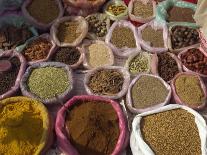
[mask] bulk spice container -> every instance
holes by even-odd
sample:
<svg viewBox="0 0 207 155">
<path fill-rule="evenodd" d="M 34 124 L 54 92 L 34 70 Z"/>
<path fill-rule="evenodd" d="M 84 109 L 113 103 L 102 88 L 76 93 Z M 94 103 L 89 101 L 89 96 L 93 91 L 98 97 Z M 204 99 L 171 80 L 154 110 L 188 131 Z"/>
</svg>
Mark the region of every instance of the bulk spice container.
<svg viewBox="0 0 207 155">
<path fill-rule="evenodd" d="M 25 0 L 22 6 L 22 10 L 23 14 L 25 17 L 31 24 L 40 29 L 45 30 L 49 29 L 52 24 L 53 24 L 55 20 L 63 16 L 64 12 L 63 13 L 63 8 L 60 0 L 43 0 L 45 1 L 39 0 Z"/>
<path fill-rule="evenodd" d="M 61 102 L 65 102 L 70 96 L 71 92 L 73 88 L 73 80 L 71 71 L 70 67 L 65 64 L 56 62 L 45 62 L 41 63 L 37 63 L 29 67 L 22 78 L 20 86 L 23 95 L 26 96 L 39 100 L 46 104 L 53 104 Z"/>
<path fill-rule="evenodd" d="M 26 68 L 26 62 L 23 56 L 19 53 L 18 54 L 15 50 L 11 50 L 9 51 L 5 51 L 0 53 L 0 100 L 9 97 L 13 95 L 18 91 L 20 83 L 20 81 L 23 75 Z"/>
<path fill-rule="evenodd" d="M 111 99 L 118 99 L 122 97 L 126 94 L 130 80 L 130 75 L 127 70 L 122 67 L 114 66 L 110 66 L 106 67 L 100 67 L 96 69 L 94 69 L 87 73 L 84 80 L 84 84 L 87 94 L 91 95 L 95 95 L 105 97 Z"/>
<path fill-rule="evenodd" d="M 53 142 L 52 139 L 53 135 L 52 130 L 53 128 L 51 122 L 50 117 L 46 108 L 41 102 L 25 97 L 14 97 L 5 99 L 0 101 L 0 125 L 1 123 L 0 132 L 0 149 L 0 154 L 8 155 L 15 154 L 31 154 L 35 155 L 44 154 Z"/>
<path fill-rule="evenodd" d="M 137 115 L 134 119 L 132 125 L 132 131 L 130 141 L 130 145 L 133 155 L 163 155 L 176 154 L 176 155 L 180 154 L 185 155 L 196 155 L 194 154 L 205 155 L 206 153 L 206 145 L 207 129 L 206 122 L 200 114 L 188 107 L 175 104 L 171 105 L 168 105 L 155 110 L 154 110 Z"/>
<path fill-rule="evenodd" d="M 94 96 L 76 96 L 71 99 L 58 111 L 55 128 L 57 137 L 58 147 L 64 154 L 69 155 L 73 155 L 86 154 L 84 155 L 101 154 L 105 155 L 108 154 L 117 155 L 121 154 L 126 147 L 128 140 L 128 131 L 126 123 L 126 119 L 118 103 L 114 101 Z"/>
<path fill-rule="evenodd" d="M 170 100 L 171 98 L 171 87 L 161 78 L 157 76 L 148 74 L 139 74 L 138 76 L 133 79 L 129 86 L 126 98 L 127 100 L 127 104 L 126 104 L 130 111 L 130 112 L 135 113 L 140 113 L 154 109 L 159 108 L 162 106 L 166 105 Z"/>
<path fill-rule="evenodd" d="M 91 69 L 99 67 L 108 66 L 110 66 L 114 64 L 114 57 L 113 53 L 111 49 L 105 42 L 97 40 L 93 40 L 95 41 L 89 41 L 83 44 L 83 49 L 85 56 L 84 62 L 83 65 L 84 65 L 86 69 Z"/>
</svg>

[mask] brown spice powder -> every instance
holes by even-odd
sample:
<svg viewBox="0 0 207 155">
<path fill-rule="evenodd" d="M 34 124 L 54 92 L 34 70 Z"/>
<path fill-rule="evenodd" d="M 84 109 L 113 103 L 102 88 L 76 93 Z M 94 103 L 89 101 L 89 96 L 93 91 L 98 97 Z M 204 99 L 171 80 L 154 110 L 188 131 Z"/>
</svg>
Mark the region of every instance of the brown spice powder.
<svg viewBox="0 0 207 155">
<path fill-rule="evenodd" d="M 133 5 L 132 14 L 139 17 L 146 18 L 153 16 L 153 6 L 151 1 L 149 1 L 146 5 L 141 2 L 140 0 L 135 0 L 137 1 L 134 1 Z"/>
<path fill-rule="evenodd" d="M 141 130 L 143 137 L 143 138 L 148 145 L 149 145 L 156 155 L 201 155 L 201 143 L 199 135 L 197 126 L 195 123 L 195 117 L 190 113 L 185 110 L 181 109 L 174 109 L 176 110 L 171 110 L 159 113 L 146 116 L 141 120 Z"/>
<path fill-rule="evenodd" d="M 119 131 L 118 118 L 116 113 L 111 105 L 100 101 L 79 101 L 79 103 L 73 106 L 70 110 L 66 117 L 66 129 L 69 135 L 69 138 L 72 143 L 81 155 L 108 155 L 112 153 L 114 149 L 118 139 L 119 135 Z"/>
</svg>

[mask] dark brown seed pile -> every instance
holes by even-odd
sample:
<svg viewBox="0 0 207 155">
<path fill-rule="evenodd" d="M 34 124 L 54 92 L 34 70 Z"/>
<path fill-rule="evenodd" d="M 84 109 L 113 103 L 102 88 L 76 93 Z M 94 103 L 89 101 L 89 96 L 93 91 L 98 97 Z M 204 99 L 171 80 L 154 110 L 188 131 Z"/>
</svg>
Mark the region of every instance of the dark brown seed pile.
<svg viewBox="0 0 207 155">
<path fill-rule="evenodd" d="M 64 48 L 59 48 L 61 49 L 57 51 L 52 60 L 57 62 L 61 62 L 69 65 L 73 65 L 73 64 L 77 63 L 80 58 L 81 54 L 76 48 L 66 47 L 62 47 Z"/>
<path fill-rule="evenodd" d="M 190 113 L 185 110 L 181 109 L 174 109 L 176 110 L 171 110 L 159 113 L 146 116 L 141 120 L 141 131 L 143 138 L 145 141 L 150 147 L 153 150 L 156 155 L 201 155 L 201 142 L 197 126 L 195 123 L 195 117 Z"/>
<path fill-rule="evenodd" d="M 174 78 L 175 75 L 179 72 L 177 63 L 169 54 L 165 53 L 161 54 L 159 54 L 158 57 L 158 70 L 159 74 L 166 82 L 169 81 Z"/>
<path fill-rule="evenodd" d="M 7 26 L 9 27 L 5 27 L 1 29 L 0 30 L 0 49 L 7 50 L 15 48 L 19 45 L 24 44 L 24 42 L 32 36 L 31 32 L 26 28 L 25 27 L 19 28 L 18 28 L 11 26 Z"/>
<path fill-rule="evenodd" d="M 12 67 L 9 71 L 3 72 L 1 73 L 0 71 L 0 95 L 1 95 L 7 92 L 11 87 L 15 85 L 15 83 L 17 76 L 18 75 L 21 64 L 18 58 L 16 57 L 14 57 L 10 59 L 11 65 L 12 63 Z M 8 60 L 8 58 L 1 58 L 0 60 Z"/>
</svg>

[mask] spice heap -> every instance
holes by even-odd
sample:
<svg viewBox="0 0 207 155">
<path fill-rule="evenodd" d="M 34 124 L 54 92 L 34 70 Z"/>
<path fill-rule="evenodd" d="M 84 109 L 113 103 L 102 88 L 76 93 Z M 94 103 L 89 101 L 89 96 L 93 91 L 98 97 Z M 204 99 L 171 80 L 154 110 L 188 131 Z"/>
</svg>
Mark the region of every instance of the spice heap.
<svg viewBox="0 0 207 155">
<path fill-rule="evenodd" d="M 134 57 L 129 63 L 129 70 L 131 74 L 136 74 L 146 72 L 149 70 L 150 66 L 149 67 L 150 61 L 149 63 L 150 59 L 146 56 L 148 54 L 146 52 L 146 55 L 144 53 L 140 53 Z"/>
<path fill-rule="evenodd" d="M 189 22 L 193 23 L 195 22 L 193 18 L 194 13 L 195 14 L 194 10 L 193 10 L 189 8 L 184 8 L 173 6 L 175 7 L 170 8 L 168 11 L 168 15 L 169 15 L 167 19 L 168 22 Z"/>
<path fill-rule="evenodd" d="M 16 79 L 18 75 L 21 64 L 19 59 L 16 57 L 10 58 L 6 58 L 6 57 L 4 58 L 0 58 L 0 60 L 6 60 L 10 59 L 9 60 L 12 65 L 11 69 L 7 71 L 3 72 L 0 72 L 0 95 L 4 94 L 5 93 L 12 88 L 15 84 Z"/>
<path fill-rule="evenodd" d="M 142 37 L 143 40 L 147 42 L 150 42 L 151 46 L 156 47 L 164 47 L 163 32 L 163 30 L 156 30 L 151 27 L 152 26 L 147 26 L 147 27 L 143 29 L 141 33 Z"/>
<path fill-rule="evenodd" d="M 165 81 L 169 81 L 173 79 L 174 77 L 179 71 L 177 63 L 168 53 L 164 53 L 162 54 L 158 54 L 158 72 L 162 79 L 163 78 Z"/>
<path fill-rule="evenodd" d="M 194 106 L 198 106 L 202 104 L 205 100 L 205 96 L 203 91 L 201 85 L 200 81 L 198 77 L 193 75 L 181 75 L 175 80 L 175 84 L 176 92 L 179 97 L 181 101 L 187 104 Z"/>
<path fill-rule="evenodd" d="M 117 142 L 119 135 L 119 129 L 118 118 L 116 113 L 111 105 L 102 101 L 79 101 L 78 103 L 73 106 L 70 110 L 70 111 L 66 117 L 66 129 L 69 135 L 68 137 L 72 144 L 73 144 L 80 154 L 89 155 L 108 155 L 112 153 L 113 152 Z"/>
<path fill-rule="evenodd" d="M 37 39 L 36 39 L 30 42 L 23 51 L 22 53 L 25 57 L 27 61 L 34 61 L 39 60 L 46 59 L 52 46 L 51 41 L 50 43 L 47 39 L 43 38 L 39 38 Z"/>
<path fill-rule="evenodd" d="M 80 24 L 79 22 L 75 21 L 66 21 L 62 23 L 61 22 L 58 28 L 58 32 L 57 36 L 60 42 L 68 43 L 72 43 L 81 35 Z"/>
<path fill-rule="evenodd" d="M 123 5 L 112 4 L 108 6 L 107 11 L 116 16 L 117 16 L 124 13 L 126 11 L 127 7 Z"/>
<path fill-rule="evenodd" d="M 195 122 L 195 117 L 190 113 L 185 110 L 181 109 L 173 109 L 175 110 L 171 110 L 143 117 L 143 119 L 141 119 L 141 130 L 142 136 L 144 140 L 150 147 L 156 155 L 176 155 L 180 154 L 185 155 L 201 155 L 201 142 L 197 126 Z"/>
<path fill-rule="evenodd" d="M 6 26 L 0 29 L 0 49 L 7 50 L 16 48 L 19 45 L 24 44 L 24 42 L 32 36 L 31 32 L 27 29 L 29 28 L 24 27 L 24 26 L 20 28 L 15 27 L 11 26 Z"/>
<path fill-rule="evenodd" d="M 121 26 L 122 27 L 116 26 L 113 31 L 112 34 L 111 39 L 111 43 L 117 47 L 120 48 L 126 47 L 131 48 L 135 48 L 136 46 L 136 42 L 133 31 L 129 28 Z"/>
<path fill-rule="evenodd" d="M 39 0 L 32 0 L 30 4 L 28 5 L 27 10 L 30 15 L 36 20 L 42 23 L 47 24 L 51 23 L 53 21 L 58 17 L 59 13 L 59 8 L 56 0 L 43 0 L 45 1 Z"/>
<path fill-rule="evenodd" d="M 106 18 L 103 20 L 98 19 L 98 17 L 94 16 L 90 16 L 90 17 L 86 19 L 89 25 L 89 32 L 95 33 L 96 35 L 96 36 L 100 37 L 104 37 L 107 33 L 107 29 Z"/>
<path fill-rule="evenodd" d="M 44 132 L 43 125 L 42 113 L 41 112 L 31 101 L 19 100 L 20 101 L 10 102 L 13 104 L 3 104 L 3 101 L 0 101 L 0 125 L 1 123 L 0 130 L 0 154 L 5 155 L 11 155 L 36 154 L 41 141 L 43 132 Z"/>
<path fill-rule="evenodd" d="M 207 75 L 207 58 L 199 49 L 193 48 L 194 49 L 190 49 L 185 53 L 181 55 L 181 60 L 184 66 L 185 66 L 189 69 L 198 73 Z"/>
<path fill-rule="evenodd" d="M 54 97 L 63 93 L 69 88 L 71 84 L 68 77 L 67 73 L 63 68 L 51 67 L 45 67 L 43 68 L 38 68 L 33 70 L 30 75 L 28 79 L 27 84 L 29 88 L 29 90 L 40 98 L 43 99 L 49 99 Z"/>
<path fill-rule="evenodd" d="M 189 46 L 196 44 L 200 42 L 199 35 L 197 31 L 197 29 L 192 28 L 184 26 L 174 26 L 171 30 L 171 41 L 172 47 L 173 49 L 177 49 Z"/>
<path fill-rule="evenodd" d="M 169 91 L 166 87 L 162 82 L 161 80 L 155 77 L 147 75 L 142 75 L 136 82 L 132 88 L 131 93 L 133 103 L 135 108 L 147 108 L 153 106 L 157 104 L 163 103 L 166 99 L 168 95 Z"/>
<path fill-rule="evenodd" d="M 81 55 L 80 51 L 76 48 L 70 47 L 63 47 L 61 48 L 57 51 L 52 59 L 53 61 L 60 62 L 64 63 L 68 65 L 72 65 L 76 64 L 79 60 Z"/>
<path fill-rule="evenodd" d="M 152 17 L 153 15 L 153 5 L 151 1 L 150 0 L 147 4 L 143 4 L 140 0 L 135 0 L 137 1 L 134 1 L 133 5 L 132 14 L 139 17 L 145 18 Z"/>
<path fill-rule="evenodd" d="M 86 48 L 88 48 L 88 52 L 86 53 L 86 57 L 90 66 L 93 68 L 104 66 L 110 64 L 111 64 L 112 60 L 111 55 L 111 51 L 105 44 L 99 43 L 95 43 L 91 44 L 91 45 Z"/>
<path fill-rule="evenodd" d="M 124 81 L 123 75 L 119 72 L 115 70 L 111 70 L 109 69 L 107 70 L 100 70 L 96 72 L 92 75 L 91 76 L 88 83 L 89 88 L 91 89 L 93 93 L 101 95 L 110 95 L 108 96 L 114 95 L 118 93 L 122 90 L 122 88 Z"/>
</svg>

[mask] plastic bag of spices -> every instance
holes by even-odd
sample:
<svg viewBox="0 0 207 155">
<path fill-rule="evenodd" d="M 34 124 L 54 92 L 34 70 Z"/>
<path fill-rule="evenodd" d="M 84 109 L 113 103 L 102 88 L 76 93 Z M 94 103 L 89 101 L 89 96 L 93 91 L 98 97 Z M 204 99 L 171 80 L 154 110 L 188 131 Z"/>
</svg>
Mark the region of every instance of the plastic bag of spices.
<svg viewBox="0 0 207 155">
<path fill-rule="evenodd" d="M 125 68 L 116 66 L 107 66 L 105 67 L 101 67 L 94 69 L 87 73 L 84 80 L 84 84 L 87 94 L 91 95 L 95 95 L 105 97 L 112 99 L 118 99 L 122 97 L 126 94 L 130 81 L 130 75 L 128 71 Z"/>
<path fill-rule="evenodd" d="M 48 61 L 51 56 L 55 51 L 57 48 L 57 47 L 54 42 L 51 38 L 49 34 L 42 34 L 42 35 L 35 37 L 34 37 L 30 39 L 23 45 L 18 49 L 18 52 L 23 53 L 21 54 L 25 57 L 28 64 L 31 65 L 35 63 L 43 62 Z"/>
<path fill-rule="evenodd" d="M 128 8 L 128 12 L 130 20 L 141 23 L 146 23 L 150 21 L 155 18 L 156 6 L 156 2 L 153 0 L 143 0 L 145 1 L 139 0 L 131 0 L 129 3 Z"/>
<path fill-rule="evenodd" d="M 12 50 L 8 51 L 0 52 L 0 82 L 1 86 L 0 86 L 2 90 L 0 91 L 3 93 L 0 93 L 0 100 L 9 97 L 13 95 L 18 91 L 20 83 L 20 81 L 25 71 L 26 67 L 26 61 L 22 55 L 14 50 Z M 19 64 L 16 60 L 13 59 L 17 59 L 19 60 Z M 4 59 L 5 58 L 7 59 Z M 6 90 L 3 90 L 4 89 Z"/>
<path fill-rule="evenodd" d="M 44 30 L 46 30 L 50 28 L 50 27 L 57 19 L 62 17 L 64 13 L 64 10 L 62 4 L 60 0 L 52 0 L 54 1 L 46 0 L 43 1 L 39 0 L 25 0 L 22 6 L 22 10 L 23 14 L 28 21 L 33 25 L 39 29 Z M 45 11 L 46 10 L 48 11 Z"/>
<path fill-rule="evenodd" d="M 38 63 L 34 64 L 28 68 L 22 78 L 20 86 L 23 95 L 26 96 L 39 100 L 45 104 L 56 104 L 60 102 L 65 102 L 70 96 L 72 92 L 73 86 L 73 79 L 71 70 L 69 66 L 65 64 L 57 62 L 40 62 L 42 63 Z"/>
<path fill-rule="evenodd" d="M 130 145 L 133 155 L 155 155 L 155 153 L 151 146 L 155 149 L 158 147 L 161 149 L 159 153 L 162 154 L 171 154 L 174 150 L 173 154 L 197 154 L 198 152 L 191 152 L 191 148 L 193 151 L 198 151 L 202 155 L 206 155 L 206 146 L 207 128 L 206 123 L 203 117 L 199 113 L 188 107 L 176 104 L 172 104 L 160 108 L 137 115 L 134 119 L 132 125 L 132 132 L 130 138 Z M 155 140 L 159 138 L 161 141 L 156 141 L 154 145 L 153 144 L 149 145 L 150 141 L 146 142 L 144 138 L 143 133 L 149 135 L 148 140 L 154 141 L 150 135 L 152 133 L 151 131 L 155 132 L 154 137 L 156 136 Z M 185 140 L 181 145 L 180 139 L 192 139 L 192 143 L 187 146 L 181 146 L 190 141 Z M 143 129 L 142 121 L 147 121 L 148 126 L 143 126 L 146 128 Z M 169 144 L 165 145 L 167 139 L 169 142 L 172 138 L 170 147 Z M 200 146 L 200 150 L 194 150 L 197 148 L 192 148 L 192 145 L 199 148 Z M 176 121 L 180 121 L 178 125 L 174 125 Z M 180 143 L 178 144 L 175 142 L 177 138 L 181 138 L 177 140 Z M 176 136 L 171 136 L 176 130 Z M 186 151 L 186 148 L 188 148 L 188 152 L 179 152 L 182 151 Z M 195 144 L 195 137 L 197 137 L 196 139 L 198 143 Z M 171 128 L 168 127 L 167 124 L 168 124 L 173 127 Z M 162 149 L 164 144 L 167 148 Z M 179 145 L 172 148 L 172 145 Z M 150 120 L 153 121 L 150 126 Z M 160 126 L 166 124 L 163 128 Z M 193 122 L 190 125 L 189 122 Z M 161 138 L 160 135 L 164 135 Z M 157 132 L 160 130 L 160 133 Z M 194 133 L 197 131 L 197 134 Z M 179 136 L 179 132 L 181 132 Z M 178 151 L 178 147 L 180 147 L 179 149 Z M 158 128 L 155 127 L 158 126 Z M 168 123 L 173 123 L 171 124 Z"/>
<path fill-rule="evenodd" d="M 0 14 L 2 14 L 6 11 L 9 11 L 16 10 L 21 7 L 22 4 L 24 0 L 0 0 Z"/>
<path fill-rule="evenodd" d="M 133 50 L 141 50 L 141 48 L 139 44 L 138 37 L 136 29 L 134 25 L 127 21 L 121 20 L 122 21 L 117 21 L 113 23 L 113 24 L 110 28 L 107 35 L 106 36 L 105 42 L 111 47 L 115 54 L 121 57 L 126 57 L 130 55 L 135 51 Z"/>
<path fill-rule="evenodd" d="M 191 26 L 196 27 L 196 24 L 193 18 L 194 15 L 196 10 L 196 4 L 195 4 L 188 2 L 176 0 L 165 0 L 157 5 L 156 14 L 156 21 L 158 21 L 160 23 L 167 23 L 167 25 L 179 24 L 183 26 Z"/>
<path fill-rule="evenodd" d="M 63 17 L 57 20 L 56 21 L 52 26 L 50 31 L 53 39 L 56 44 L 61 47 L 67 47 L 65 46 L 73 47 L 79 45 L 86 36 L 88 32 L 88 24 L 86 20 L 83 17 L 79 16 L 71 16 L 69 17 Z"/>
<path fill-rule="evenodd" d="M 196 110 L 200 110 L 204 108 L 206 104 L 207 95 L 206 92 L 206 87 L 203 80 L 202 80 L 200 76 L 193 73 L 185 72 L 184 73 L 180 73 L 176 75 L 176 76 L 171 83 L 172 90 L 175 102 L 178 104 L 185 105 L 191 108 Z"/>
<path fill-rule="evenodd" d="M 153 53 L 157 53 L 164 52 L 168 50 L 168 41 L 167 43 L 168 35 L 168 30 L 167 25 L 163 24 L 159 24 L 154 20 L 150 22 L 143 25 L 139 27 L 138 28 L 138 42 L 140 43 L 141 47 L 147 51 L 149 51 Z"/>
<path fill-rule="evenodd" d="M 127 106 L 132 113 L 140 113 L 152 110 L 154 109 L 159 108 L 165 105 L 170 101 L 171 97 L 171 89 L 170 85 L 165 82 L 161 77 L 155 75 L 147 74 L 141 73 L 143 74 L 140 74 L 133 79 L 129 86 L 126 98 L 127 100 Z"/>
<path fill-rule="evenodd" d="M 81 96 L 76 96 L 71 99 L 58 111 L 55 128 L 56 128 L 57 140 L 58 146 L 61 151 L 63 151 L 64 154 L 69 155 L 79 155 L 79 154 L 76 148 L 75 149 L 72 143 L 71 145 L 70 139 L 66 138 L 68 137 L 67 134 L 65 126 L 66 120 L 65 120 L 67 112 L 67 110 L 68 110 L 79 103 L 85 101 L 99 102 L 105 104 L 109 104 L 112 106 L 116 113 L 118 118 L 119 130 L 119 137 L 113 150 L 112 155 L 117 155 L 122 153 L 126 147 L 128 143 L 128 132 L 126 119 L 124 114 L 118 103 L 112 100 L 105 98 L 94 96 L 90 96 L 85 95 Z"/>
</svg>

